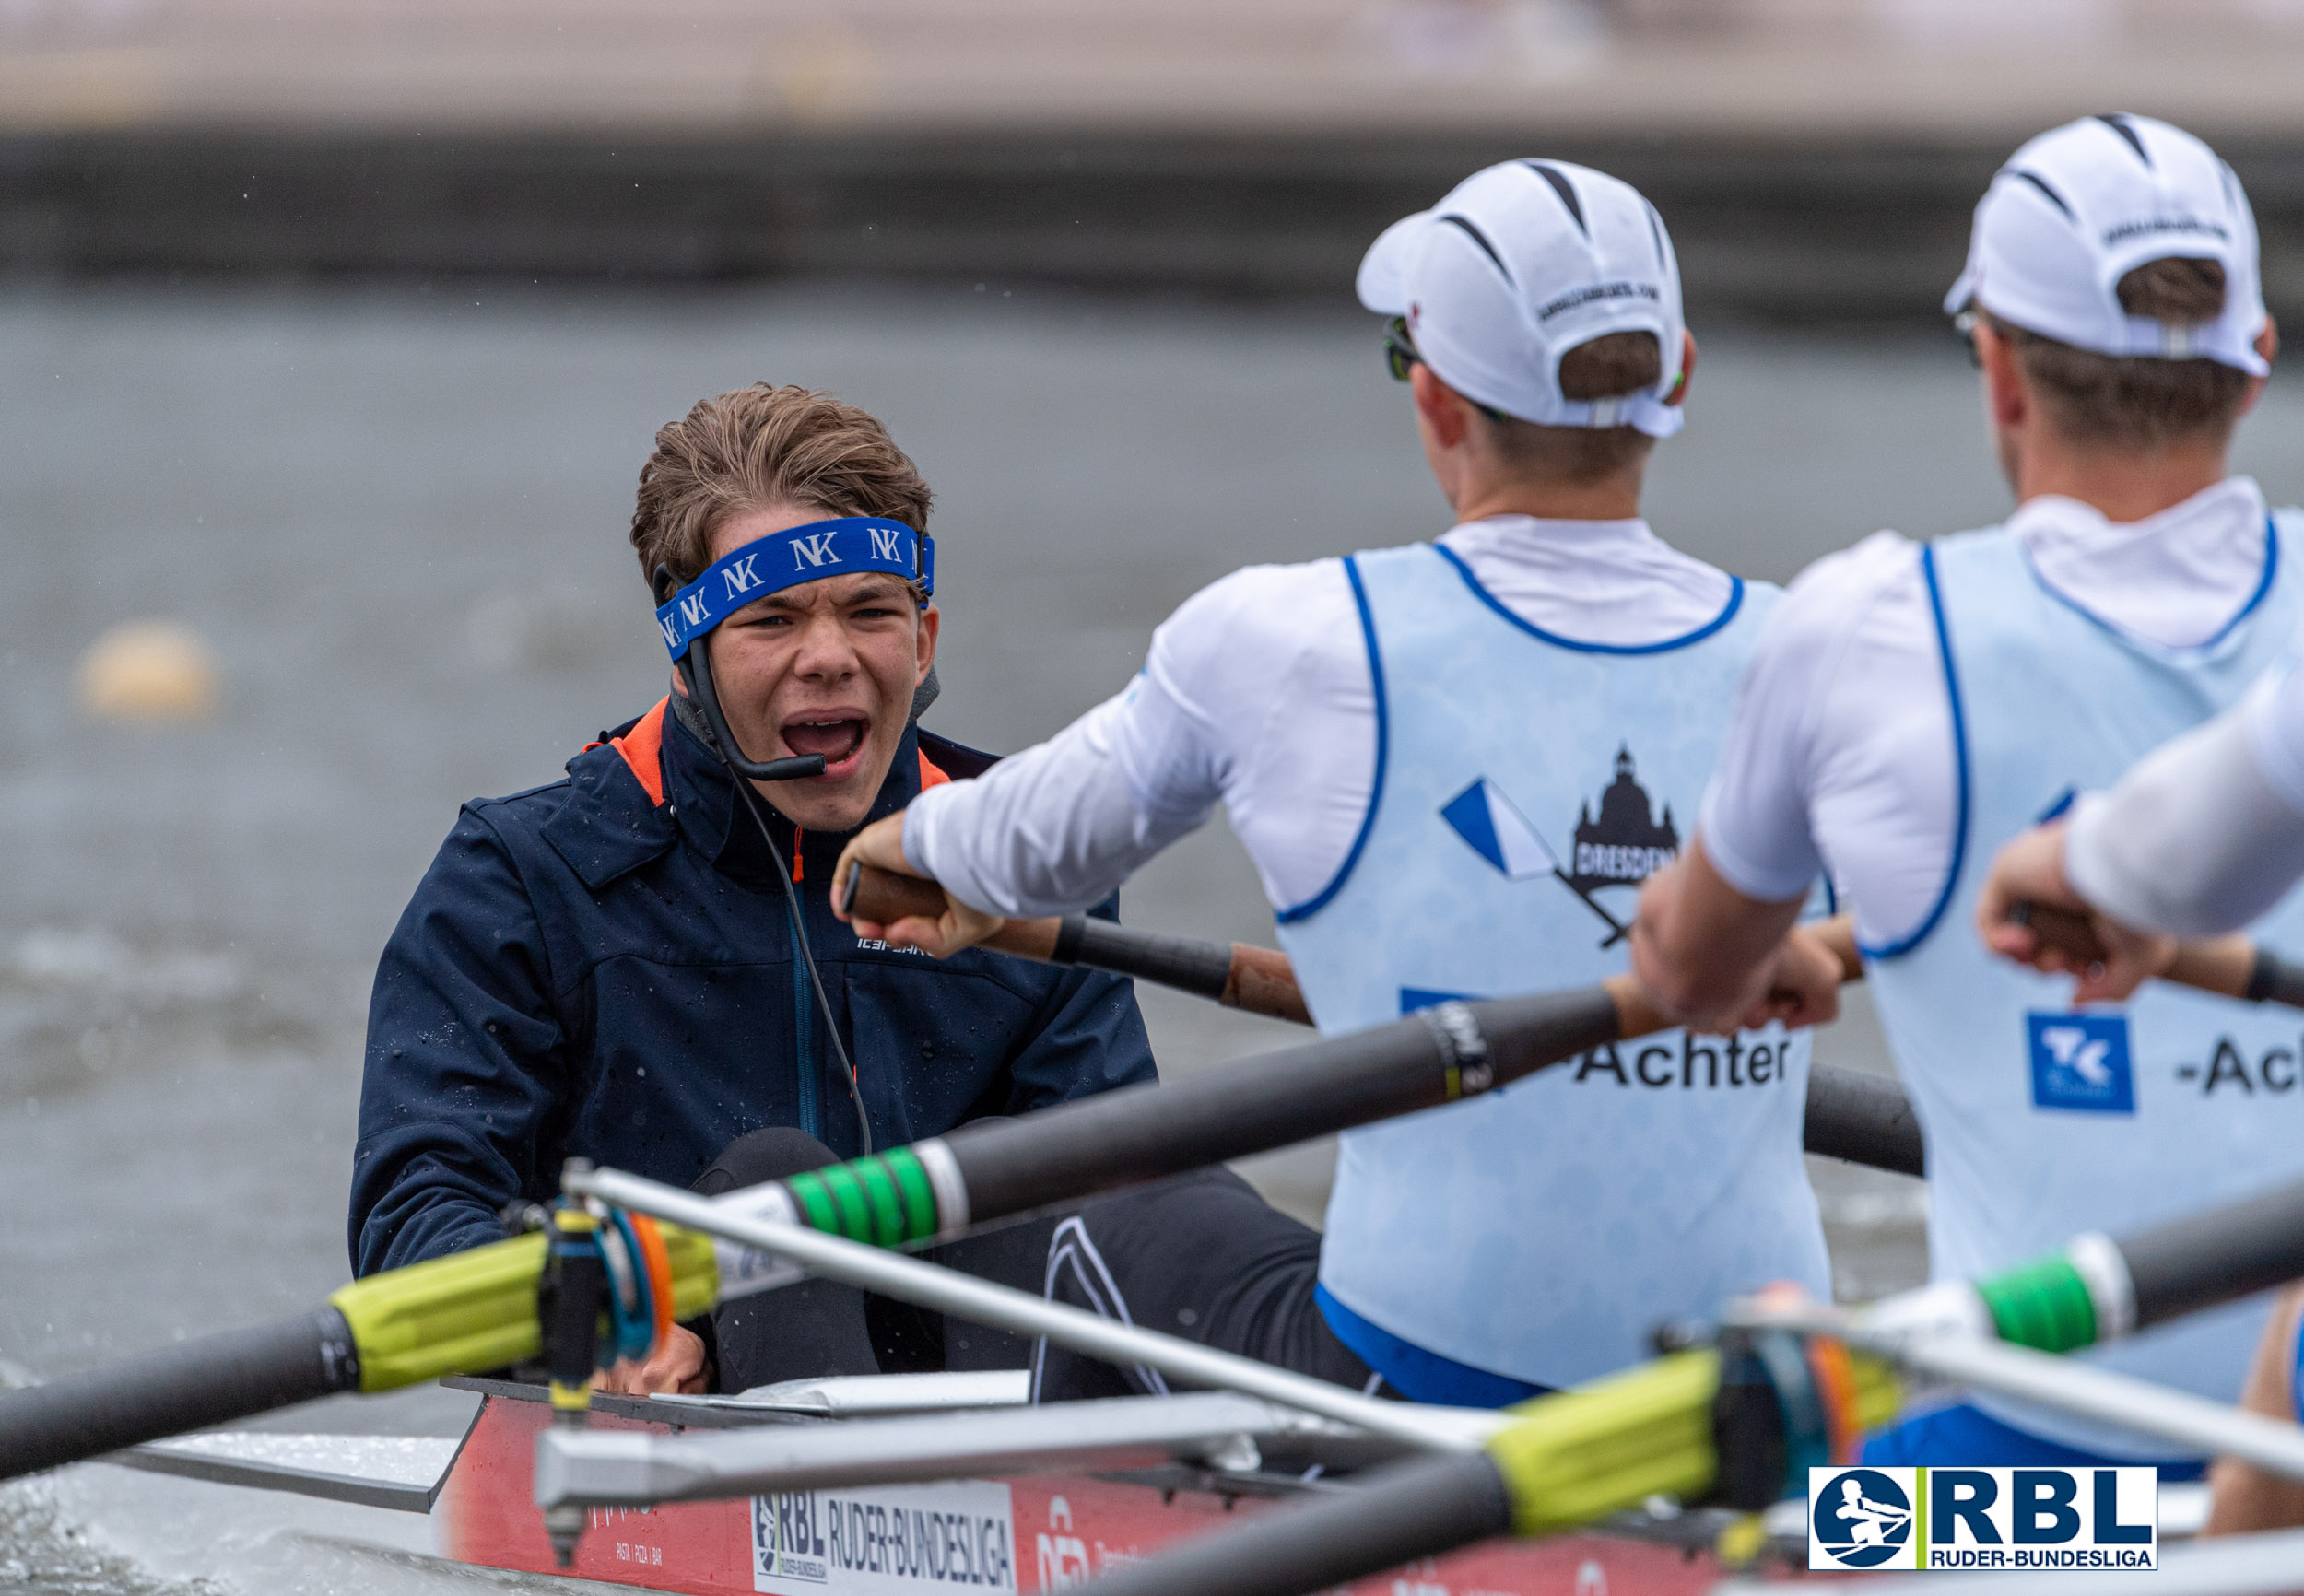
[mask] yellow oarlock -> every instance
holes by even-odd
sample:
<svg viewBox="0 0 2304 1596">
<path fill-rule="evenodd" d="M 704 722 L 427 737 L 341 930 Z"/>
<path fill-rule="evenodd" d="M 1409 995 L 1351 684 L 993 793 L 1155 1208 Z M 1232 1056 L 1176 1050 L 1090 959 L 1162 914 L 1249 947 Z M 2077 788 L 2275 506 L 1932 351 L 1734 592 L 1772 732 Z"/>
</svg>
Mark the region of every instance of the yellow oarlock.
<svg viewBox="0 0 2304 1596">
<path fill-rule="evenodd" d="M 1514 1533 L 1523 1536 L 1551 1534 L 1582 1526 L 1660 1495 L 1694 1502 L 1710 1491 L 1719 1473 L 1711 1409 L 1721 1376 L 1719 1355 L 1709 1349 L 1682 1352 L 1572 1390 L 1539 1397 L 1509 1409 L 1522 1420 L 1491 1438 L 1486 1449 L 1503 1480 L 1512 1510 Z M 1893 1418 L 1901 1399 L 1893 1372 L 1884 1362 L 1851 1355 L 1855 1425 L 1860 1433 Z"/>
<path fill-rule="evenodd" d="M 377 1274 L 342 1287 L 327 1299 L 347 1320 L 359 1357 L 361 1391 L 393 1390 L 439 1377 L 500 1367 L 535 1356 L 542 1347 L 535 1297 L 546 1258 L 546 1236 L 534 1233 Z M 706 1312 L 717 1302 L 719 1279 L 711 1241 L 699 1234 L 665 1223 L 661 1227 L 672 1268 L 676 1320 Z"/>
</svg>

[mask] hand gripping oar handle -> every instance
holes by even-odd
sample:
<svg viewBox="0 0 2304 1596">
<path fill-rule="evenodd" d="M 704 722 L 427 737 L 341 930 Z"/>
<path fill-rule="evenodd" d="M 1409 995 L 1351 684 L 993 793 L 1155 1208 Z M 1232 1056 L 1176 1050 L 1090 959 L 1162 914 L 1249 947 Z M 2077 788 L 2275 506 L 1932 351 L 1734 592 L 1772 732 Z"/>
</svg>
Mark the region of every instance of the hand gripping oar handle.
<svg viewBox="0 0 2304 1596">
<path fill-rule="evenodd" d="M 1305 1025 L 1311 1022 L 1286 954 L 1238 943 L 1230 945 L 1144 931 L 1080 914 L 1065 917 L 1007 921 L 980 945 L 1040 962 L 1093 968 L 1182 990 L 1229 1006 Z M 948 907 L 944 890 L 934 882 L 858 863 L 840 885 L 840 910 L 882 924 L 907 917 L 938 918 Z"/>
<path fill-rule="evenodd" d="M 1153 981 L 1240 1008 L 1304 1024 L 1312 1023 L 1288 956 L 1278 950 L 1240 944 L 1224 945 L 1130 928 L 1083 915 L 1006 921 L 980 945 L 1037 961 L 1094 968 Z M 857 863 L 840 886 L 836 905 L 843 911 L 882 925 L 909 916 L 935 920 L 949 907 L 944 889 L 935 882 Z M 1614 987 L 1627 1038 L 1671 1028 L 1676 1022 L 1650 1004 L 1628 980 Z M 1833 951 L 1841 960 L 1845 980 L 1862 980 L 1862 962 L 1842 922 L 1834 921 Z"/>
<path fill-rule="evenodd" d="M 2161 980 L 2232 998 L 2304 1009 L 2304 968 L 2284 960 L 2241 933 L 2179 943 L 2173 962 Z M 2043 944 L 2082 965 L 2101 962 L 2108 953 L 2087 915 L 2038 902 L 2018 902 L 2009 919 L 2034 931 Z"/>
<path fill-rule="evenodd" d="M 1223 945 L 1135 929 L 1076 914 L 1061 919 L 1010 920 L 982 945 L 1040 962 L 1085 966 L 1141 979 L 1207 997 L 1229 1006 L 1310 1025 L 1310 1017 L 1288 956 L 1277 950 L 1240 944 Z M 1828 1066 L 1812 1066 L 1806 1100 L 1805 1151 L 1917 1177 L 1925 1174 L 1919 1124 L 1908 1099 L 1895 1082 Z M 947 906 L 943 889 L 932 881 L 857 864 L 844 886 L 841 909 L 878 924 L 907 917 L 936 918 Z M 1670 1028 L 1674 1021 L 1648 1004 L 1633 982 L 1619 978 L 1607 986 L 1619 1015 L 1619 1040 Z M 1834 944 L 1848 980 L 1862 979 L 1851 936 Z"/>
</svg>

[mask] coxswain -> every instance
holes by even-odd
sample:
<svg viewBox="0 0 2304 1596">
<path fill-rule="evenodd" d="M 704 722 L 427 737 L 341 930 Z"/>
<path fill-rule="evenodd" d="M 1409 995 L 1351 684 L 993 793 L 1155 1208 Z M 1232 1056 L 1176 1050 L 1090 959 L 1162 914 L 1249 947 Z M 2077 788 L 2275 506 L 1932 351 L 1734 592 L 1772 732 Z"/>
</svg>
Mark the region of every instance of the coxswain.
<svg viewBox="0 0 2304 1596">
<path fill-rule="evenodd" d="M 1673 549 L 1640 516 L 1643 477 L 1655 443 L 1679 430 L 1695 360 L 1670 241 L 1656 210 L 1628 183 L 1567 161 L 1522 159 L 1485 169 L 1375 241 L 1358 275 L 1362 304 L 1388 319 L 1383 358 L 1408 389 L 1428 463 L 1456 522 L 1435 541 L 1233 574 L 1193 597 L 1156 632 L 1146 667 L 1127 688 L 1052 739 L 972 781 L 954 781 L 859 835 L 847 857 L 940 881 L 958 908 L 862 932 L 949 953 L 1005 917 L 1064 912 L 1094 900 L 1222 804 L 1258 870 L 1314 1018 L 1325 1034 L 1345 1034 L 1465 998 L 1531 993 L 1593 981 L 1625 966 L 1624 927 L 1639 881 L 1671 854 L 1711 766 L 1733 685 L 1778 594 Z M 1221 1169 L 1097 1203 L 1059 1229 L 1049 1278 L 1065 1298 L 1346 1384 L 1381 1383 L 1414 1400 L 1495 1406 L 1638 1362 L 1659 1322 L 1715 1312 L 1725 1296 L 1781 1278 L 1828 1289 L 1827 1255 L 1800 1149 L 1809 1039 L 1759 1015 L 1757 1028 L 1711 1038 L 1673 1033 L 1600 1050 L 1504 1092 L 1346 1135 L 1322 1239 Z M 1819 944 L 1780 950 L 1797 1018 L 1829 1017 L 1839 969 Z M 1110 1374 L 1052 1352 L 1042 1396 L 1158 1388 L 1152 1376 Z"/>
<path fill-rule="evenodd" d="M 353 1267 L 362 1276 L 500 1238 L 506 1205 L 551 1202 L 570 1156 L 712 1193 L 1155 1076 L 1146 1034 L 1126 981 L 976 952 L 948 965 L 856 936 L 829 912 L 830 866 L 852 832 L 933 785 L 986 770 L 992 759 L 917 727 L 938 639 L 927 484 L 878 420 L 820 392 L 758 385 L 705 401 L 656 434 L 629 534 L 676 665 L 669 697 L 577 756 L 555 783 L 465 806 L 383 951 L 372 998 L 349 1220 Z M 644 1367 L 616 1370 L 617 1390 L 735 1389 L 788 1378 L 1024 1364 L 1024 1344 L 813 1281 L 736 1302 L 675 1335 Z M 1017 1284 L 1038 1285 L 1046 1234 L 958 1242 L 948 1262 L 994 1274 L 1014 1255 Z M 820 756 L 821 775 L 737 780 L 735 767 Z"/>
<path fill-rule="evenodd" d="M 1920 545 L 1886 532 L 1818 563 L 1793 583 L 1752 662 L 1692 849 L 1645 889 L 1634 933 L 1636 970 L 1666 1009 L 1696 1022 L 1737 1012 L 1822 862 L 1853 909 L 1871 992 L 1927 1138 L 1932 1272 L 1939 1280 L 1985 1276 L 2063 1244 L 2075 1233 L 2145 1226 L 2304 1175 L 2304 1145 L 2210 1068 L 2223 1047 L 2252 1058 L 2295 1040 L 2288 1022 L 2230 1000 L 2162 988 L 2141 993 L 2126 1013 L 2075 1009 L 2063 984 L 1993 958 L 1969 929 L 1994 849 L 2087 789 L 2106 785 L 2149 748 L 2236 701 L 2296 634 L 2304 519 L 2269 512 L 2256 483 L 2227 473 L 2231 435 L 2263 387 L 2276 342 L 2260 295 L 2255 227 L 2241 184 L 2206 145 L 2164 122 L 2115 114 L 2080 120 L 2030 140 L 1997 173 L 1976 210 L 1967 266 L 1945 303 L 1973 346 L 1992 440 L 2018 506 L 2006 524 Z M 2004 1464 L 2155 1461 L 2181 1474 L 2202 1466 L 2149 1440 L 1981 1394 L 1874 1437 L 1865 1457 L 1879 1464 Z M 2091 1353 L 2103 1366 L 2221 1400 L 2234 1399 L 2267 1305 L 2259 1298 Z M 2259 923 L 2278 941 L 2298 941 L 2304 923 L 2291 909 Z"/>
</svg>

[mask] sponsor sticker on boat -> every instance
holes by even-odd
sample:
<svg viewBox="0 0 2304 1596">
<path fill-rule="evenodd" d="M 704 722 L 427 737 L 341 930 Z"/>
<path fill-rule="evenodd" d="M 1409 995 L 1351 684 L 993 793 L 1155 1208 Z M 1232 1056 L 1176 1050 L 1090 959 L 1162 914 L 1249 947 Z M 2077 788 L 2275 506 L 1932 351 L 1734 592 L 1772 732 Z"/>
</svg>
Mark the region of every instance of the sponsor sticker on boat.
<svg viewBox="0 0 2304 1596">
<path fill-rule="evenodd" d="M 2152 1467 L 1813 1467 L 1809 1480 L 1809 1567 L 1823 1570 L 1877 1569 L 2151 1569 L 2157 1567 L 2157 1470 Z"/>
<path fill-rule="evenodd" d="M 975 1481 L 913 1486 L 870 1487 L 759 1496 L 751 1499 L 754 1590 L 782 1596 L 892 1596 L 929 1590 L 1013 1592 L 1017 1590 L 1011 1491 L 1004 1483 Z"/>
</svg>

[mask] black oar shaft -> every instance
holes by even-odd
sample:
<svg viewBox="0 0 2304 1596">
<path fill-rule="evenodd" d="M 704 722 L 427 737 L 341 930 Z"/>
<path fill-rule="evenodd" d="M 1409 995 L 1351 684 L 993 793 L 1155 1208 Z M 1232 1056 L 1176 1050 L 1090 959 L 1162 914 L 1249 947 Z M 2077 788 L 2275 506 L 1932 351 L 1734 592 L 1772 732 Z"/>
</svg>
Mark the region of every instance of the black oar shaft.
<svg viewBox="0 0 2304 1596">
<path fill-rule="evenodd" d="M 357 1388 L 359 1377 L 350 1331 L 337 1309 L 327 1308 L 263 1325 L 210 1335 L 51 1383 L 0 1393 L 0 1480 Z"/>
<path fill-rule="evenodd" d="M 1617 1009 L 1605 990 L 1471 1003 L 1477 1034 L 1468 1039 L 1486 1058 L 1469 1068 L 1464 1042 L 1449 1035 L 1449 1015 L 1434 1010 L 1361 1033 L 1284 1050 L 1169 1085 L 1125 1089 L 1068 1103 L 1024 1118 L 957 1130 L 945 1139 L 967 1190 L 970 1217 L 977 1221 L 1017 1214 L 1287 1145 L 1430 1107 L 1526 1075 L 1617 1037 Z"/>
<path fill-rule="evenodd" d="M 1510 1531 L 1511 1511 L 1497 1465 L 1483 1452 L 1416 1460 L 1370 1473 L 1362 1485 L 1321 1501 L 1274 1514 L 1236 1531 L 1205 1536 L 1099 1578 L 1085 1588 L 1096 1596 L 1306 1596 L 1397 1566 Z"/>
<path fill-rule="evenodd" d="M 2139 1329 L 2242 1297 L 2304 1275 L 2304 1182 L 2115 1240 L 2128 1269 Z"/>
<path fill-rule="evenodd" d="M 1923 1144 L 1917 1116 L 1902 1086 L 1891 1079 L 1824 1065 L 1811 1067 L 1805 1109 L 1804 1147 L 1807 1152 L 1915 1177 L 1925 1175 Z"/>
<path fill-rule="evenodd" d="M 2275 1003 L 2296 1008 L 2304 1008 L 2304 966 L 2287 961 L 2260 946 L 2254 949 L 2247 984 L 2243 995 L 2251 1002 Z"/>
<path fill-rule="evenodd" d="M 1221 1002 L 1231 976 L 1232 950 L 1228 945 L 1147 931 L 1085 916 L 1068 916 L 1062 921 L 1053 954 L 1053 962 L 1088 967 L 1154 982 Z"/>
</svg>

